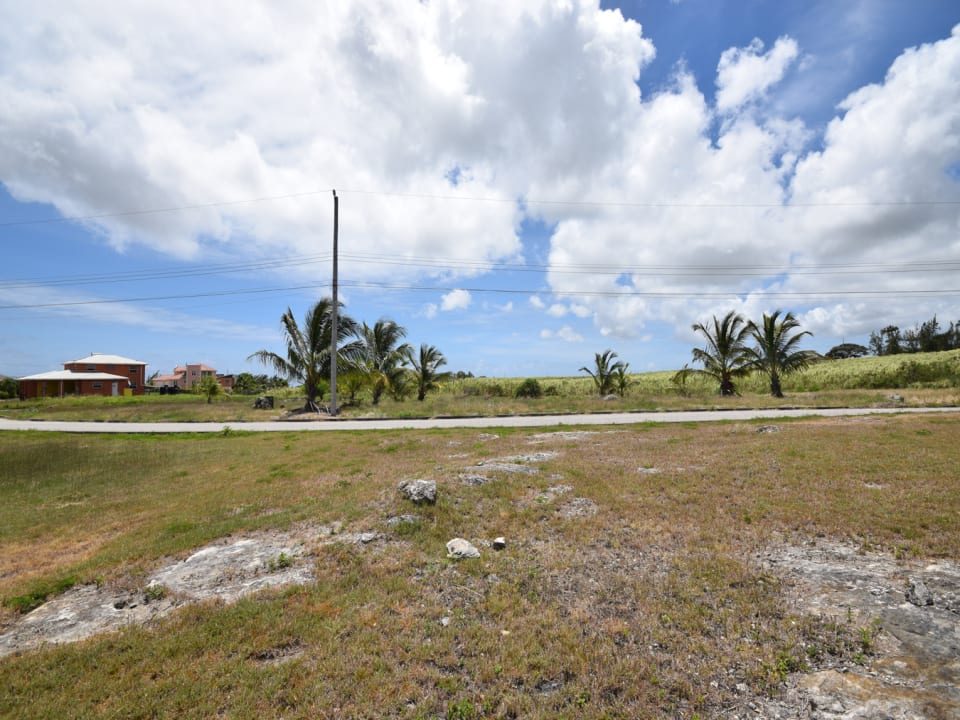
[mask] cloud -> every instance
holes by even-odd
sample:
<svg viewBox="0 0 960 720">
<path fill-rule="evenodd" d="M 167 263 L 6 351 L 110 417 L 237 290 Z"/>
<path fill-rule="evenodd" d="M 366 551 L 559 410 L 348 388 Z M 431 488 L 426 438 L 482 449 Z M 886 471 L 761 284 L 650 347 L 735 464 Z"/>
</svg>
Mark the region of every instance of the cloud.
<svg viewBox="0 0 960 720">
<path fill-rule="evenodd" d="M 9 287 L 0 287 L 0 306 L 0 310 L 23 309 L 18 312 L 29 312 L 36 315 L 54 315 L 74 322 L 89 321 L 106 323 L 112 326 L 125 326 L 142 330 L 180 335 L 193 335 L 212 338 L 261 342 L 264 337 L 276 335 L 275 330 L 248 324 L 155 308 L 148 308 L 132 302 L 118 301 L 86 293 L 66 292 L 57 288 L 34 284 L 17 283 Z"/>
<path fill-rule="evenodd" d="M 664 320 L 682 332 L 695 319 L 728 306 L 763 312 L 785 304 L 828 332 L 860 331 L 847 293 L 862 289 L 907 292 L 948 286 L 936 272 L 904 272 L 918 263 L 960 259 L 960 210 L 955 204 L 960 142 L 960 33 L 901 53 L 882 82 L 850 92 L 822 136 L 794 116 L 754 111 L 801 58 L 796 40 L 782 36 L 768 49 L 758 40 L 720 55 L 715 78 L 697 78 L 681 69 L 667 88 L 641 98 L 638 80 L 657 52 L 638 24 L 592 0 L 562 4 L 546 0 L 495 4 L 371 0 L 280 9 L 270 2 L 249 2 L 239 14 L 224 0 L 202 3 L 122 4 L 105 12 L 43 4 L 9 3 L 0 30 L 0 182 L 20 200 L 52 203 L 63 215 L 88 216 L 142 209 L 183 209 L 85 220 L 95 243 L 103 239 L 121 252 L 136 246 L 202 263 L 225 257 L 238 261 L 322 254 L 332 229 L 332 187 L 338 190 L 342 275 L 356 281 L 437 281 L 454 288 L 496 263 L 526 257 L 518 231 L 529 220 L 551 228 L 545 296 L 562 291 L 567 301 L 550 306 L 536 294 L 529 305 L 559 318 L 561 308 L 613 337 L 637 337 L 651 320 Z M 864 314 L 897 318 L 916 311 L 915 298 L 889 296 L 863 302 Z M 469 292 L 458 289 L 422 309 L 425 316 L 469 306 Z M 944 297 L 928 306 L 946 318 L 960 316 L 957 297 Z M 316 279 L 317 265 L 304 263 L 292 272 Z M 698 88 L 713 80 L 718 88 L 713 103 Z M 831 72 L 818 57 L 820 77 Z"/>
<path fill-rule="evenodd" d="M 799 49 L 796 41 L 788 37 L 780 37 L 768 53 L 763 54 L 764 43 L 756 37 L 746 48 L 731 48 L 723 52 L 720 58 L 717 70 L 717 108 L 722 112 L 730 112 L 749 102 L 759 99 L 772 86 L 783 78 L 787 69 L 799 55 Z"/>
<path fill-rule="evenodd" d="M 560 318 L 567 315 L 569 311 L 567 307 L 562 304 L 553 304 L 547 309 L 546 313 L 552 317 Z"/>
<path fill-rule="evenodd" d="M 455 289 L 442 296 L 440 308 L 443 311 L 449 311 L 465 309 L 470 306 L 472 299 L 470 292 L 462 289 Z"/>
<path fill-rule="evenodd" d="M 540 337 L 547 340 L 556 339 L 571 343 L 584 341 L 583 336 L 576 332 L 569 325 L 565 325 L 558 330 L 543 329 L 540 333 Z"/>
<path fill-rule="evenodd" d="M 422 316 L 428 319 L 433 319 L 437 314 L 438 310 L 438 306 L 434 303 L 427 303 L 423 308 L 421 312 Z"/>
</svg>

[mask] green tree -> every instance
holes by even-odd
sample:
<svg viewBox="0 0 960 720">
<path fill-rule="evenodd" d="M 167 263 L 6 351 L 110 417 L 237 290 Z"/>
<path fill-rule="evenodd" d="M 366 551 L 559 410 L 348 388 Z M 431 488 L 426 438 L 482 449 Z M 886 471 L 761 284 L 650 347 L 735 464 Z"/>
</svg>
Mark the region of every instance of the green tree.
<svg viewBox="0 0 960 720">
<path fill-rule="evenodd" d="M 360 333 L 361 351 L 357 365 L 359 370 L 366 375 L 372 394 L 372 403 L 377 406 L 383 393 L 402 378 L 404 373 L 403 362 L 410 348 L 409 344 L 400 342 L 406 337 L 406 329 L 391 320 L 382 318 L 371 328 L 364 322 Z"/>
<path fill-rule="evenodd" d="M 7 399 L 19 397 L 18 386 L 18 381 L 15 379 L 10 377 L 0 376 L 0 399 Z"/>
<path fill-rule="evenodd" d="M 233 392 L 238 395 L 259 395 L 265 388 L 264 384 L 258 381 L 256 376 L 248 372 L 244 372 L 238 374 L 235 380 Z"/>
<path fill-rule="evenodd" d="M 582 366 L 579 371 L 588 373 L 593 380 L 600 396 L 605 396 L 611 394 L 615 386 L 617 374 L 623 363 L 614 361 L 618 356 L 613 350 L 608 349 L 601 353 L 595 353 L 595 366 L 593 370 Z"/>
<path fill-rule="evenodd" d="M 441 382 L 448 377 L 450 373 L 441 373 L 437 370 L 447 363 L 442 353 L 434 346 L 422 343 L 418 353 L 413 352 L 412 347 L 408 347 L 405 353 L 405 359 L 412 369 L 417 387 L 417 401 L 425 400 L 426 393 L 439 388 Z"/>
<path fill-rule="evenodd" d="M 697 323 L 692 325 L 693 330 L 702 334 L 708 340 L 705 349 L 696 348 L 692 349 L 692 361 L 703 365 L 702 369 L 685 367 L 675 375 L 674 380 L 679 384 L 683 384 L 689 375 L 704 375 L 719 382 L 719 391 L 722 396 L 731 396 L 736 394 L 735 379 L 748 375 L 751 370 L 751 360 L 745 343 L 748 331 L 744 318 L 734 311 L 730 311 L 720 320 L 714 315 L 712 325 Z"/>
<path fill-rule="evenodd" d="M 868 355 L 870 351 L 866 346 L 853 343 L 843 343 L 830 349 L 825 355 L 826 358 L 833 359 L 845 359 L 861 357 Z"/>
<path fill-rule="evenodd" d="M 774 397 L 783 398 L 781 378 L 791 373 L 804 369 L 816 359 L 816 352 L 796 349 L 804 336 L 813 336 L 810 331 L 795 332 L 799 327 L 799 323 L 790 311 L 781 316 L 781 310 L 776 310 L 770 315 L 764 314 L 760 325 L 750 321 L 748 325 L 748 331 L 755 341 L 757 346 L 748 350 L 753 368 L 767 375 L 770 381 L 770 392 Z"/>
<path fill-rule="evenodd" d="M 281 328 L 287 347 L 286 357 L 265 349 L 254 352 L 247 358 L 257 360 L 285 378 L 302 383 L 306 397 L 305 410 L 319 411 L 317 400 L 329 380 L 331 360 L 330 353 L 332 326 L 332 299 L 323 297 L 307 312 L 302 329 L 298 324 L 289 307 L 281 318 Z M 360 352 L 360 342 L 356 339 L 360 331 L 357 323 L 338 310 L 337 325 L 338 349 L 338 364 L 341 360 L 347 365 L 355 361 Z"/>
<path fill-rule="evenodd" d="M 206 397 L 208 404 L 212 403 L 214 397 L 222 396 L 224 393 L 223 389 L 216 377 L 211 376 L 207 376 L 202 378 L 200 382 L 196 383 L 192 386 L 191 391 Z"/>
<path fill-rule="evenodd" d="M 627 389 L 632 382 L 628 373 L 629 363 L 618 363 L 614 374 L 614 379 L 617 392 L 621 397 L 624 397 Z"/>
</svg>

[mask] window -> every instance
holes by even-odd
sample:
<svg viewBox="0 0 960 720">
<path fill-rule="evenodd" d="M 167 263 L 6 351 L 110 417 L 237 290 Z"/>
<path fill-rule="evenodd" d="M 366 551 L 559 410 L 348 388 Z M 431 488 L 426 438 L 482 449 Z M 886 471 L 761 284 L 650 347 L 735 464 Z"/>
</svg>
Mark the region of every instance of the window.
<svg viewBox="0 0 960 720">
<path fill-rule="evenodd" d="M 94 382 L 92 385 L 93 389 L 101 389 L 102 387 L 102 383 L 100 382 Z"/>
<path fill-rule="evenodd" d="M 130 381 L 129 384 L 130 389 L 134 389 L 137 387 L 136 382 L 132 381 Z"/>
<path fill-rule="evenodd" d="M 138 367 L 136 366 L 130 366 L 129 371 L 130 374 L 136 374 L 138 371 Z"/>
<path fill-rule="evenodd" d="M 94 372 L 96 371 L 96 367 L 93 365 L 87 365 L 86 369 L 88 373 L 89 372 Z"/>
</svg>

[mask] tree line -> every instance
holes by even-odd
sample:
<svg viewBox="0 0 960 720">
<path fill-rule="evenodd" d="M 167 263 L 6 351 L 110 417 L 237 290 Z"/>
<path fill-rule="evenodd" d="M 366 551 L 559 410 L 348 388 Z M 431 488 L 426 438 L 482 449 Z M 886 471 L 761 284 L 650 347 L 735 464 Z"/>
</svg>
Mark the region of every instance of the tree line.
<svg viewBox="0 0 960 720">
<path fill-rule="evenodd" d="M 356 403 L 359 392 L 369 390 L 375 406 L 385 394 L 397 400 L 404 400 L 415 392 L 419 401 L 423 401 L 427 393 L 436 389 L 450 374 L 439 370 L 446 364 L 446 357 L 435 347 L 423 342 L 418 350 L 404 341 L 407 330 L 392 320 L 383 317 L 372 326 L 357 322 L 341 311 L 343 304 L 338 301 L 336 317 L 338 392 L 342 381 L 348 403 Z M 328 391 L 332 359 L 331 344 L 333 333 L 333 302 L 331 298 L 323 298 L 307 311 L 302 326 L 298 323 L 290 308 L 281 316 L 281 328 L 287 348 L 284 355 L 263 348 L 247 356 L 271 368 L 277 375 L 302 384 L 306 397 L 305 409 L 319 412 L 324 393 Z"/>
<path fill-rule="evenodd" d="M 902 331 L 898 326 L 889 325 L 870 334 L 869 351 L 878 356 L 911 353 L 936 352 L 956 349 L 960 348 L 960 321 L 952 322 L 943 330 L 935 314 L 930 320 L 920 323 L 913 328 Z"/>
<path fill-rule="evenodd" d="M 812 336 L 811 331 L 798 331 L 799 323 L 792 313 L 777 310 L 770 314 L 764 314 L 759 323 L 747 319 L 732 310 L 722 318 L 714 316 L 711 323 L 694 323 L 691 328 L 706 338 L 706 347 L 692 349 L 692 359 L 700 368 L 685 366 L 673 376 L 673 383 L 682 387 L 691 375 L 710 377 L 719 384 L 719 393 L 724 396 L 737 395 L 736 380 L 758 371 L 769 379 L 771 396 L 782 397 L 782 377 L 803 369 L 821 358 L 817 352 L 797 348 L 804 336 Z M 593 380 L 599 394 L 603 396 L 616 392 L 622 396 L 629 383 L 628 370 L 629 364 L 618 360 L 615 352 L 609 349 L 601 353 L 596 353 L 593 367 L 581 367 Z"/>
</svg>

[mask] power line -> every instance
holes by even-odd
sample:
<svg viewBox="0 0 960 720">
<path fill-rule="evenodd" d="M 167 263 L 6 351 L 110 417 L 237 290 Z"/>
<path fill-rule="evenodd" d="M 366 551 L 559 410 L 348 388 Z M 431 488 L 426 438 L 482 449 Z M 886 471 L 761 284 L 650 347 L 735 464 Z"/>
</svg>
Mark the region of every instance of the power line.
<svg viewBox="0 0 960 720">
<path fill-rule="evenodd" d="M 296 198 L 318 195 L 331 192 L 329 189 L 303 192 L 234 200 L 182 205 L 162 208 L 129 210 L 86 215 L 66 216 L 29 220 L 0 222 L 0 227 L 10 227 L 67 222 L 78 222 L 111 218 L 157 214 L 212 208 Z"/>
<path fill-rule="evenodd" d="M 570 200 L 539 198 L 455 195 L 354 189 L 338 191 L 342 194 L 371 195 L 385 197 L 463 202 L 506 203 L 524 205 L 545 205 L 563 207 L 604 208 L 674 209 L 769 209 L 891 207 L 931 207 L 960 205 L 960 200 L 889 200 L 829 202 L 745 202 L 741 203 L 725 202 L 620 201 L 600 200 Z M 0 222 L 0 228 L 72 222 L 81 222 L 197 210 L 317 196 L 330 193 L 331 189 L 325 189 L 233 200 L 186 204 L 159 208 L 137 209 L 81 215 Z"/>
<path fill-rule="evenodd" d="M 728 278 L 779 275 L 814 276 L 878 274 L 935 273 L 960 271 L 960 261 L 944 260 L 918 261 L 903 263 L 840 263 L 781 265 L 627 265 L 621 266 L 606 264 L 531 264 L 433 257 L 399 256 L 379 254 L 341 253 L 341 258 L 360 264 L 397 266 L 448 271 L 462 270 L 539 273 L 603 276 L 706 277 Z M 226 263 L 186 269 L 167 268 L 69 276 L 39 277 L 0 282 L 0 289 L 13 289 L 37 285 L 54 286 L 109 284 L 223 275 L 265 271 L 328 262 L 332 256 L 328 253 L 309 255 L 290 256 L 240 263 Z"/>
<path fill-rule="evenodd" d="M 589 297 L 622 298 L 636 297 L 657 298 L 727 298 L 734 295 L 751 295 L 771 297 L 787 297 L 797 299 L 821 299 L 833 297 L 919 297 L 960 296 L 960 289 L 844 291 L 816 292 L 754 290 L 709 291 L 640 291 L 627 289 L 612 291 L 564 291 L 537 289 L 519 289 L 424 286 L 366 282 L 340 282 L 341 286 L 366 289 L 401 291 L 437 292 L 442 293 L 460 290 L 478 294 L 530 295 L 547 295 L 561 297 Z M 0 310 L 15 310 L 158 301 L 302 291 L 329 287 L 326 283 L 291 286 L 148 296 L 26 304 L 0 305 Z"/>
<path fill-rule="evenodd" d="M 324 262 L 330 258 L 329 254 L 293 256 L 243 263 L 228 263 L 217 265 L 205 265 L 199 268 L 178 269 L 138 270 L 113 273 L 67 276 L 57 276 L 49 278 L 18 279 L 0 283 L 0 289 L 8 289 L 33 286 L 39 284 L 50 286 L 102 284 L 219 275 L 276 269 Z"/>
</svg>

